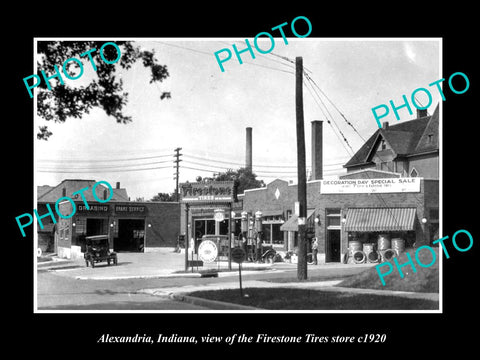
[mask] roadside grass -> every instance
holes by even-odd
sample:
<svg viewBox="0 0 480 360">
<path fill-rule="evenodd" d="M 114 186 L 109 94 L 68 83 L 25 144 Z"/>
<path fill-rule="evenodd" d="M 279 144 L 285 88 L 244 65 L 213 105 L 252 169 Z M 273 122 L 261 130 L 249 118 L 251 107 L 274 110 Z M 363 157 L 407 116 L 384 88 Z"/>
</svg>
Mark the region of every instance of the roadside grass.
<svg viewBox="0 0 480 360">
<path fill-rule="evenodd" d="M 414 263 L 416 272 L 413 272 L 411 265 L 407 265 L 401 269 L 404 274 L 404 278 L 401 277 L 392 259 L 391 262 L 393 268 L 392 272 L 384 277 L 385 286 L 383 286 L 375 266 L 367 269 L 360 273 L 347 278 L 335 286 L 343 287 L 362 288 L 384 290 L 437 293 L 439 292 L 439 248 L 433 248 L 435 252 L 436 260 L 434 264 L 427 268 L 419 266 L 415 258 L 415 253 L 416 249 L 410 249 L 408 252 Z M 427 265 L 432 262 L 432 254 L 426 249 L 419 252 L 418 258 L 421 263 Z M 408 260 L 405 252 L 396 259 L 400 265 L 405 264 Z M 379 268 L 382 273 L 387 272 L 389 267 L 386 265 Z"/>
<path fill-rule="evenodd" d="M 206 299 L 238 304 L 270 310 L 439 310 L 439 305 L 438 301 L 425 300 L 421 299 L 413 299 L 395 296 L 364 294 L 357 294 L 306 289 L 292 288 L 247 288 L 242 292 L 249 297 L 240 297 L 239 289 L 230 289 L 192 292 L 188 295 Z"/>
</svg>

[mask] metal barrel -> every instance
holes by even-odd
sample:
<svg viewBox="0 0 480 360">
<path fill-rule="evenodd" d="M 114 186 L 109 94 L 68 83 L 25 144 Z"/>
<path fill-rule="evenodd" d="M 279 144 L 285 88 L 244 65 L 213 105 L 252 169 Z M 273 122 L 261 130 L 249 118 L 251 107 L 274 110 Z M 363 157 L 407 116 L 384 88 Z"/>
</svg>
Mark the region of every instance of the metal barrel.
<svg viewBox="0 0 480 360">
<path fill-rule="evenodd" d="M 362 251 L 363 249 L 363 245 L 361 241 L 353 240 L 355 241 L 349 241 L 349 247 L 350 255 L 354 255 L 352 254 L 356 251 Z"/>
<path fill-rule="evenodd" d="M 393 238 L 391 242 L 392 249 L 396 252 L 397 256 L 398 256 L 405 251 L 405 240 L 400 238 Z"/>
<path fill-rule="evenodd" d="M 386 250 L 391 248 L 391 244 L 390 237 L 388 234 L 379 234 L 377 242 L 378 249 L 379 251 Z"/>
<path fill-rule="evenodd" d="M 375 245 L 374 243 L 367 243 L 363 244 L 363 251 L 368 254 L 370 252 L 374 251 Z"/>
</svg>

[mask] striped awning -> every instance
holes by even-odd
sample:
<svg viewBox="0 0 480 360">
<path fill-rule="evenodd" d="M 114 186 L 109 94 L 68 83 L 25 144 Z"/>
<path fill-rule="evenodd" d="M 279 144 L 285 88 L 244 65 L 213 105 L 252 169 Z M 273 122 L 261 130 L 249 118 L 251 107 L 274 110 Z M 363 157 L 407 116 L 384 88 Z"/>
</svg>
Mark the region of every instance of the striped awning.
<svg viewBox="0 0 480 360">
<path fill-rule="evenodd" d="M 369 232 L 382 231 L 410 231 L 414 230 L 416 212 L 416 208 L 351 208 L 347 210 L 344 228 L 345 231 Z"/>
<path fill-rule="evenodd" d="M 296 215 L 292 215 L 280 228 L 281 231 L 294 231 L 294 232 L 298 231 L 298 216 Z M 307 210 L 307 221 L 315 212 L 315 210 Z"/>
</svg>

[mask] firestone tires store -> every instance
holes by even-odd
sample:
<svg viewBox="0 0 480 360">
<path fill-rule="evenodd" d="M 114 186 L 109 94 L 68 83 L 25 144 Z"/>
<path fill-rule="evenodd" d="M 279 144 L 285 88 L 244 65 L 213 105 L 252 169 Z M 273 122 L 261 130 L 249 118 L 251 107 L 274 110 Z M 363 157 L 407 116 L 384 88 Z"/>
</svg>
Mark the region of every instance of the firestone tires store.
<svg viewBox="0 0 480 360">
<path fill-rule="evenodd" d="M 438 225 L 439 181 L 420 178 L 403 178 L 373 170 L 366 170 L 349 175 L 348 179 L 330 180 L 316 180 L 307 183 L 307 215 L 306 224 L 308 241 L 315 236 L 318 240 L 318 256 L 321 263 L 346 261 L 345 256 L 354 247 L 368 251 L 369 244 L 380 250 L 392 249 L 392 241 L 403 249 L 424 244 L 429 244 L 438 237 Z M 246 190 L 243 197 L 243 210 L 251 214 L 259 211 L 264 214 L 274 214 L 280 231 L 266 231 L 265 245 L 271 244 L 278 251 L 294 251 L 298 245 L 298 217 L 296 213 L 296 204 L 297 186 L 282 180 L 275 180 L 263 188 Z M 264 226 L 271 226 L 268 220 Z"/>
</svg>

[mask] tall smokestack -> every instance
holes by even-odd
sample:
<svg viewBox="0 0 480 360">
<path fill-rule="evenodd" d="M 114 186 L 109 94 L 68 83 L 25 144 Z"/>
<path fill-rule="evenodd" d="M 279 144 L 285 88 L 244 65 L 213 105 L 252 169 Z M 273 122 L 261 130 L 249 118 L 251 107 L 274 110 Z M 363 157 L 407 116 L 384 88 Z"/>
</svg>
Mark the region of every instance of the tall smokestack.
<svg viewBox="0 0 480 360">
<path fill-rule="evenodd" d="M 311 122 L 312 126 L 312 137 L 311 141 L 312 145 L 312 180 L 319 180 L 323 179 L 323 121 L 319 120 L 315 120 Z"/>
<path fill-rule="evenodd" d="M 251 171 L 252 171 L 252 128 L 247 126 L 246 131 L 246 152 L 245 167 Z"/>
</svg>

